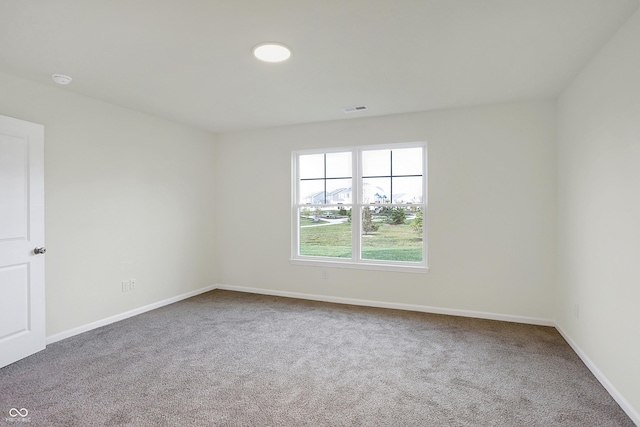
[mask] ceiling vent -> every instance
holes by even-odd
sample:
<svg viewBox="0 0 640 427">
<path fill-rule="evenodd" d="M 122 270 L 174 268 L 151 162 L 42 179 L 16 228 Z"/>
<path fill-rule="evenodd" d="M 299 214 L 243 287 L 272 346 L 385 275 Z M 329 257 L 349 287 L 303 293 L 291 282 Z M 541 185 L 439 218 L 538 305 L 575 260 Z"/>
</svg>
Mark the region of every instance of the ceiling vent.
<svg viewBox="0 0 640 427">
<path fill-rule="evenodd" d="M 72 79 L 71 77 L 65 75 L 57 74 L 53 74 L 52 76 L 52 80 L 56 83 L 60 85 L 66 85 L 70 83 L 71 83 Z"/>
<path fill-rule="evenodd" d="M 343 108 L 344 113 L 353 113 L 367 110 L 368 109 L 367 107 L 362 105 L 363 106 L 355 106 L 347 107 Z"/>
</svg>

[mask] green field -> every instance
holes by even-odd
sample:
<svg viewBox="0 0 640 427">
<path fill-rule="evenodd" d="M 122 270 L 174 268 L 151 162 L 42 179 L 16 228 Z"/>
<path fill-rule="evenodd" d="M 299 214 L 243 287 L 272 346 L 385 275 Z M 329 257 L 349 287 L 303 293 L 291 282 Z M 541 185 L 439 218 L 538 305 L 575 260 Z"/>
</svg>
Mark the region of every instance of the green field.
<svg viewBox="0 0 640 427">
<path fill-rule="evenodd" d="M 422 239 L 410 225 L 410 220 L 401 225 L 391 225 L 375 221 L 379 226 L 379 230 L 362 236 L 362 258 L 373 260 L 386 260 L 418 262 L 422 261 Z M 300 232 L 300 254 L 307 256 L 319 256 L 345 258 L 351 258 L 351 223 L 346 223 L 314 227 L 301 227 Z M 301 218 L 301 225 L 315 224 L 312 220 Z"/>
<path fill-rule="evenodd" d="M 305 217 L 301 217 L 300 220 L 300 225 L 303 226 L 316 225 L 326 223 L 328 223 L 328 221 L 320 219 L 321 220 L 315 221 L 313 219 Z"/>
<path fill-rule="evenodd" d="M 300 254 L 307 256 L 321 256 L 350 258 L 352 250 L 351 245 L 351 224 L 347 222 L 346 223 L 314 227 L 302 227 L 300 230 Z M 305 218 L 301 218 L 301 225 L 306 225 L 317 224 L 307 218 L 307 224 L 302 223 Z"/>
</svg>

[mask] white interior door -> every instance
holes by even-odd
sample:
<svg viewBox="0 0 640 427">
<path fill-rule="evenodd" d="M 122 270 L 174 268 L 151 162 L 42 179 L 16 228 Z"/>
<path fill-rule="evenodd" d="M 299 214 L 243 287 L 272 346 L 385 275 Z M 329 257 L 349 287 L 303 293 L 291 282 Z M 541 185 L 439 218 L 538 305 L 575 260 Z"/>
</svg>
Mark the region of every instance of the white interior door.
<svg viewBox="0 0 640 427">
<path fill-rule="evenodd" d="M 0 115 L 0 368 L 45 348 L 45 305 L 44 254 L 37 254 L 44 251 L 44 126 Z"/>
</svg>

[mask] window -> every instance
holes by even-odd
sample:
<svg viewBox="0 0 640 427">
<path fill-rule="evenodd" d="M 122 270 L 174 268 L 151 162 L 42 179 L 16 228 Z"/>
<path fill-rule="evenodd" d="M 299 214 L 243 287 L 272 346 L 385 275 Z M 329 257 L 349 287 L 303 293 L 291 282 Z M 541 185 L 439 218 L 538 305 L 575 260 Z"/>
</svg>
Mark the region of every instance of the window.
<svg viewBox="0 0 640 427">
<path fill-rule="evenodd" d="M 315 151 L 293 152 L 292 263 L 323 265 L 330 264 L 343 267 L 424 272 L 428 271 L 426 260 L 426 144 L 421 143 Z"/>
</svg>

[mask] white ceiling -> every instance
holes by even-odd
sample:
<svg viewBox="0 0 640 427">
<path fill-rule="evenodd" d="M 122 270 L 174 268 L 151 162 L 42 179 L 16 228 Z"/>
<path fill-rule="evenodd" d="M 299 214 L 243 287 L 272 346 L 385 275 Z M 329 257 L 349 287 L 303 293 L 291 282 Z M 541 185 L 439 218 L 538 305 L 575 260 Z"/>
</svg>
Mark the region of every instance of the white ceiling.
<svg viewBox="0 0 640 427">
<path fill-rule="evenodd" d="M 1 0 L 0 5 L 0 71 L 51 85 L 51 73 L 69 74 L 75 80 L 64 89 L 218 133 L 238 130 L 346 118 L 401 113 L 499 102 L 557 97 L 570 81 L 639 6 L 636 0 L 137 0 Z M 252 47 L 264 41 L 279 41 L 291 47 L 294 53 L 288 62 L 279 64 L 261 63 L 251 56 Z M 344 115 L 343 106 L 368 105 L 369 111 Z"/>
</svg>

